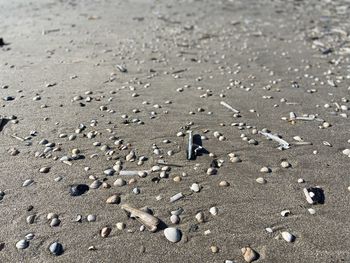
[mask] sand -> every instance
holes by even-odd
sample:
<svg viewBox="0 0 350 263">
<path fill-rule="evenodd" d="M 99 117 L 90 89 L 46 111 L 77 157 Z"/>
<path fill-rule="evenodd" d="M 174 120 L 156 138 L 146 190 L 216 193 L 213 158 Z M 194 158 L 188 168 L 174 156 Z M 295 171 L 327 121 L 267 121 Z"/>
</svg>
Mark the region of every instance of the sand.
<svg viewBox="0 0 350 263">
<path fill-rule="evenodd" d="M 0 48 L 0 88 L 0 97 L 15 96 L 13 101 L 0 101 L 2 117 L 17 116 L 18 123 L 8 121 L 0 131 L 0 190 L 6 193 L 0 204 L 0 242 L 4 244 L 0 252 L 0 262 L 224 262 L 228 260 L 244 262 L 240 249 L 248 244 L 260 254 L 259 262 L 350 262 L 350 224 L 348 219 L 350 198 L 349 159 L 341 151 L 348 147 L 349 120 L 336 113 L 334 103 L 350 105 L 340 99 L 349 97 L 349 59 L 344 48 L 348 45 L 348 13 L 342 11 L 349 3 L 321 1 L 151 1 L 141 0 L 119 1 L 4 1 L 0 2 L 0 36 L 8 44 Z M 117 150 L 112 157 L 123 159 L 133 148 L 138 156 L 145 155 L 149 159 L 140 167 L 134 162 L 125 162 L 124 169 L 150 169 L 160 158 L 153 154 L 152 143 L 158 144 L 166 162 L 172 164 L 168 179 L 163 179 L 157 184 L 151 180 L 157 173 L 137 179 L 137 183 L 118 188 L 112 184 L 119 176 L 104 177 L 103 171 L 113 166 L 116 160 L 110 160 L 92 143 L 97 141 L 115 148 L 107 129 L 112 129 L 115 136 L 130 144 L 128 150 Z M 179 228 L 183 234 L 182 240 L 175 244 L 166 240 L 162 230 L 155 233 L 139 230 L 140 224 L 126 215 L 119 206 L 106 204 L 106 198 L 115 193 L 121 194 L 121 201 L 137 207 L 149 206 L 156 216 L 170 226 L 170 211 L 183 207 Z M 216 175 L 209 176 L 205 172 L 214 158 L 205 153 L 192 161 L 186 160 L 187 137 L 175 136 L 190 122 L 194 134 L 206 135 L 209 139 L 203 141 L 203 147 L 225 161 Z M 283 151 L 277 149 L 277 144 L 248 129 L 239 130 L 230 123 L 245 123 L 259 130 L 266 128 L 291 143 L 297 134 L 313 145 L 295 146 Z M 45 148 L 37 143 L 44 138 L 61 146 L 61 151 L 51 153 L 59 158 L 78 148 L 85 157 L 70 166 L 51 158 L 38 158 L 33 155 Z M 92 189 L 77 198 L 69 195 L 69 186 L 75 183 L 92 184 L 89 175 L 94 175 L 112 185 L 109 189 Z M 310 205 L 306 202 L 303 187 L 320 186 L 326 195 L 324 204 Z M 318 121 L 284 121 L 291 111 L 297 114 L 317 114 L 332 125 L 322 130 Z M 36 234 L 28 248 L 20 251 L 14 245 L 28 233 Z M 88 127 L 72 141 L 59 137 L 60 133 L 73 134 L 81 122 Z M 48 246 L 58 240 L 65 248 L 61 256 L 50 255 Z M 51 212 L 58 213 L 62 223 L 57 227 L 50 227 L 46 215 Z M 73 222 L 78 215 L 97 214 L 97 222 Z M 232 113 L 220 104 L 222 100 L 240 111 L 241 118 L 234 118 Z M 12 137 L 15 133 L 21 137 L 29 136 L 34 129 L 38 134 L 29 140 L 30 146 Z M 280 238 L 281 231 L 289 231 L 297 238 L 290 244 Z M 142 120 L 144 125 L 134 123 L 124 124 L 122 114 Z M 170 204 L 169 198 L 180 191 L 187 195 L 184 199 Z M 105 226 L 113 227 L 110 237 L 102 238 L 98 232 Z M 198 223 L 193 216 L 201 210 L 205 213 L 206 223 Z M 242 159 L 242 163 L 230 163 L 228 156 L 232 151 Z M 242 133 L 258 141 L 259 145 L 251 145 L 241 139 Z M 195 181 L 203 187 L 199 193 L 191 193 L 189 188 Z M 93 130 L 101 133 L 91 141 L 82 135 Z M 33 213 L 38 217 L 33 224 L 28 225 L 25 218 Z M 227 138 L 220 142 L 211 134 L 217 130 Z M 116 222 L 126 222 L 126 231 L 117 231 Z M 209 209 L 212 205 L 220 209 L 217 216 L 209 215 Z M 34 178 L 35 184 L 22 188 L 23 180 Z M 293 166 L 284 170 L 280 165 L 282 160 L 288 160 Z M 272 173 L 264 174 L 259 172 L 262 166 L 272 167 Z M 14 146 L 21 152 L 13 157 L 7 151 Z M 187 176 L 177 183 L 171 179 L 185 172 Z M 43 166 L 51 167 L 50 173 L 38 173 Z M 119 72 L 115 65 L 125 65 L 127 73 Z M 254 180 L 263 176 L 268 182 L 260 185 Z M 218 187 L 219 182 L 225 180 L 230 183 L 230 187 Z M 336 88 L 328 84 L 327 79 L 338 80 Z M 292 213 L 287 217 L 281 217 L 280 212 L 287 209 Z M 136 195 L 131 191 L 136 185 L 142 193 Z M 210 251 L 212 244 L 219 248 L 218 254 Z M 316 210 L 315 216 L 307 212 L 310 206 Z M 98 120 L 97 127 L 90 127 L 90 121 Z M 84 97 L 83 101 L 72 101 L 78 95 Z M 200 98 L 209 89 L 212 96 Z M 99 110 L 102 105 L 115 113 Z M 266 227 L 273 227 L 274 233 L 265 232 Z M 299 89 L 292 86 L 292 81 L 298 81 Z M 169 150 L 176 152 L 172 157 L 165 154 Z M 64 177 L 59 183 L 53 180 L 58 176 Z M 344 31 L 324 34 L 338 28 Z M 306 183 L 298 184 L 298 178 L 303 178 Z M 331 143 L 332 147 L 324 146 L 323 141 Z M 89 158 L 94 153 L 100 154 L 97 158 Z M 170 144 L 161 143 L 165 139 L 171 140 Z M 89 251 L 88 246 L 94 246 L 97 250 Z M 42 100 L 32 101 L 38 94 Z M 34 207 L 32 211 L 26 211 L 30 204 Z M 152 110 L 158 114 L 150 118 Z M 92 102 L 84 101 L 90 95 Z M 83 167 L 91 167 L 87 173 Z"/>
</svg>

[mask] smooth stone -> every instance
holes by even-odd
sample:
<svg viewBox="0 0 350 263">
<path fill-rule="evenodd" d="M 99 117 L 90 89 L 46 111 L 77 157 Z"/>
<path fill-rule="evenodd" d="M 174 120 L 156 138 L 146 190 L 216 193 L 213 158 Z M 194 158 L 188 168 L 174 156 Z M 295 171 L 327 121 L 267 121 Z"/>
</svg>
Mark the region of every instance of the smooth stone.
<svg viewBox="0 0 350 263">
<path fill-rule="evenodd" d="M 32 233 L 28 233 L 25 237 L 26 240 L 30 240 L 34 239 L 35 235 Z"/>
<path fill-rule="evenodd" d="M 79 196 L 83 194 L 89 190 L 89 186 L 88 186 L 84 184 L 75 184 L 77 185 L 72 185 L 70 188 L 69 192 L 71 196 Z"/>
<path fill-rule="evenodd" d="M 90 214 L 87 216 L 87 221 L 90 222 L 95 222 L 96 220 L 96 215 Z"/>
<path fill-rule="evenodd" d="M 293 235 L 286 231 L 285 231 L 281 233 L 283 239 L 288 242 L 293 242 L 295 238 Z"/>
<path fill-rule="evenodd" d="M 59 243 L 57 242 L 52 243 L 49 247 L 49 250 L 52 254 L 57 256 L 63 254 L 64 250 L 63 251 L 63 246 Z"/>
<path fill-rule="evenodd" d="M 211 167 L 207 169 L 207 175 L 214 175 L 218 172 L 217 171 L 215 168 Z"/>
<path fill-rule="evenodd" d="M 116 226 L 118 230 L 124 230 L 126 226 L 125 223 L 122 222 L 118 222 L 117 224 L 116 222 Z"/>
<path fill-rule="evenodd" d="M 260 170 L 260 172 L 264 173 L 268 173 L 271 172 L 271 169 L 267 167 L 262 167 Z"/>
<path fill-rule="evenodd" d="M 182 234 L 180 230 L 176 228 L 171 227 L 164 229 L 164 234 L 167 240 L 174 243 L 179 242 L 181 240 Z"/>
<path fill-rule="evenodd" d="M 171 215 L 170 219 L 171 223 L 176 224 L 178 224 L 180 221 L 180 217 L 177 215 Z"/>
<path fill-rule="evenodd" d="M 58 215 L 54 213 L 50 213 L 47 215 L 47 219 L 50 220 L 52 220 L 54 218 L 58 218 Z"/>
<path fill-rule="evenodd" d="M 200 190 L 200 185 L 196 183 L 193 183 L 190 188 L 193 192 L 199 192 Z"/>
<path fill-rule="evenodd" d="M 120 178 L 116 179 L 116 181 L 114 182 L 114 186 L 119 186 L 120 187 L 126 185 L 126 181 L 124 179 Z"/>
<path fill-rule="evenodd" d="M 119 204 L 121 200 L 120 195 L 116 194 L 113 195 L 108 198 L 107 197 L 106 203 L 109 204 Z"/>
<path fill-rule="evenodd" d="M 92 189 L 96 189 L 100 187 L 102 184 L 102 182 L 98 180 L 93 181 L 90 185 L 91 190 Z"/>
<path fill-rule="evenodd" d="M 229 186 L 229 183 L 226 181 L 222 181 L 218 184 L 220 185 L 218 186 L 225 187 Z"/>
<path fill-rule="evenodd" d="M 241 249 L 242 254 L 245 261 L 249 263 L 250 263 L 258 259 L 259 258 L 259 254 L 256 251 L 249 247 L 245 247 Z"/>
<path fill-rule="evenodd" d="M 196 220 L 200 223 L 203 223 L 204 221 L 204 213 L 202 212 L 198 212 L 195 216 Z"/>
<path fill-rule="evenodd" d="M 26 222 L 29 224 L 33 224 L 35 220 L 36 215 L 35 217 L 35 215 L 30 215 L 26 218 Z"/>
<path fill-rule="evenodd" d="M 105 174 L 109 176 L 112 176 L 115 172 L 115 170 L 113 169 L 108 169 L 104 171 L 104 175 Z"/>
<path fill-rule="evenodd" d="M 23 240 L 18 241 L 16 244 L 17 249 L 25 249 L 29 246 L 29 242 L 25 239 L 21 239 Z"/>
</svg>

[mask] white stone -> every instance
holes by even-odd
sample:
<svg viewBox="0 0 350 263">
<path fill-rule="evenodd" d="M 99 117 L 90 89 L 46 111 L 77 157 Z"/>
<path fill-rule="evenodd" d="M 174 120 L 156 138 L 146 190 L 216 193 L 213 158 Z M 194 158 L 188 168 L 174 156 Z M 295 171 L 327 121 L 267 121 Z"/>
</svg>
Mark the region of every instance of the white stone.
<svg viewBox="0 0 350 263">
<path fill-rule="evenodd" d="M 180 230 L 176 228 L 171 227 L 164 229 L 164 234 L 167 240 L 169 240 L 171 242 L 175 243 L 180 241 L 182 235 Z"/>
</svg>

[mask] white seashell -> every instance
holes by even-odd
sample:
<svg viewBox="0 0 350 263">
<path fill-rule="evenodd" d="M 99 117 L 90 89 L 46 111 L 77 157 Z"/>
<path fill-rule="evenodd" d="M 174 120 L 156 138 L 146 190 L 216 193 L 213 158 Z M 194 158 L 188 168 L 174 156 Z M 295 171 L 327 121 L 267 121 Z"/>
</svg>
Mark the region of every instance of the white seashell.
<svg viewBox="0 0 350 263">
<path fill-rule="evenodd" d="M 54 218 L 58 218 L 58 215 L 54 213 L 50 213 L 47 215 L 47 219 L 50 220 L 52 220 Z"/>
<path fill-rule="evenodd" d="M 288 168 L 292 165 L 290 163 L 286 161 L 282 161 L 281 163 L 281 167 L 286 168 Z"/>
<path fill-rule="evenodd" d="M 268 173 L 271 172 L 271 169 L 267 167 L 262 167 L 260 170 L 260 172 L 264 173 Z"/>
<path fill-rule="evenodd" d="M 314 204 L 314 200 L 313 202 L 312 198 L 309 193 L 306 187 L 305 189 L 304 187 L 303 191 L 305 195 L 306 199 L 309 204 Z"/>
<path fill-rule="evenodd" d="M 125 223 L 121 222 L 118 222 L 116 225 L 117 229 L 120 230 L 124 230 L 126 226 Z"/>
<path fill-rule="evenodd" d="M 350 154 L 350 149 L 344 149 L 342 152 L 343 154 L 349 156 Z"/>
<path fill-rule="evenodd" d="M 265 179 L 261 177 L 260 177 L 256 179 L 256 182 L 260 184 L 265 184 L 267 182 L 266 179 Z"/>
<path fill-rule="evenodd" d="M 178 215 L 171 215 L 170 219 L 171 223 L 176 224 L 178 224 L 180 221 L 180 219 Z"/>
<path fill-rule="evenodd" d="M 25 237 L 26 240 L 32 240 L 33 239 L 35 235 L 32 233 L 28 233 Z"/>
<path fill-rule="evenodd" d="M 207 169 L 207 174 L 210 175 L 215 175 L 217 172 L 218 171 L 214 168 L 211 167 Z"/>
<path fill-rule="evenodd" d="M 285 231 L 281 233 L 282 236 L 285 241 L 289 242 L 293 242 L 295 238 L 293 235 L 286 231 Z"/>
<path fill-rule="evenodd" d="M 169 240 L 171 242 L 175 243 L 180 241 L 182 236 L 182 235 L 180 230 L 176 228 L 170 227 L 171 228 L 167 228 L 164 230 L 164 234 L 168 241 Z"/>
<path fill-rule="evenodd" d="M 264 229 L 266 230 L 266 231 L 270 233 L 273 233 L 273 229 L 269 227 L 268 227 Z"/>
<path fill-rule="evenodd" d="M 90 222 L 95 222 L 96 220 L 96 215 L 91 214 L 87 216 L 87 221 Z"/>
<path fill-rule="evenodd" d="M 16 244 L 17 249 L 25 249 L 29 246 L 29 242 L 25 239 L 21 239 L 23 240 L 18 241 Z"/>
<path fill-rule="evenodd" d="M 22 185 L 24 187 L 26 187 L 34 183 L 34 180 L 30 179 L 28 179 L 24 181 Z"/>
<path fill-rule="evenodd" d="M 195 183 L 193 183 L 190 188 L 193 192 L 199 192 L 200 191 L 200 187 L 199 184 Z"/>
<path fill-rule="evenodd" d="M 316 212 L 316 210 L 312 208 L 309 208 L 308 211 L 311 215 L 314 215 Z"/>
<path fill-rule="evenodd" d="M 219 132 L 218 131 L 214 131 L 213 134 L 213 136 L 216 138 L 218 138 L 223 135 Z"/>
<path fill-rule="evenodd" d="M 215 216 L 218 214 L 218 208 L 216 207 L 211 207 L 209 210 L 210 213 Z"/>
<path fill-rule="evenodd" d="M 26 218 L 26 222 L 29 224 L 33 224 L 35 220 L 36 215 L 35 217 L 35 215 L 30 215 Z"/>
<path fill-rule="evenodd" d="M 284 210 L 282 211 L 281 212 L 281 216 L 285 217 L 289 215 L 290 215 L 291 211 L 290 213 L 290 210 Z"/>
<path fill-rule="evenodd" d="M 55 227 L 59 225 L 61 221 L 57 218 L 53 218 L 50 223 L 51 228 L 52 227 Z"/>
</svg>

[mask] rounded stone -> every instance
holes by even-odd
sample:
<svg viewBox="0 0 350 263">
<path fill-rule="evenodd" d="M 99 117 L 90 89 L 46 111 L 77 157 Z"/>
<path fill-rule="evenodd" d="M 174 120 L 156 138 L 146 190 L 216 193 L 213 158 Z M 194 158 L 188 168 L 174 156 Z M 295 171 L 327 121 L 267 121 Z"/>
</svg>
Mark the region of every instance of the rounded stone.
<svg viewBox="0 0 350 263">
<path fill-rule="evenodd" d="M 177 228 L 171 227 L 164 229 L 164 234 L 167 240 L 174 243 L 179 242 L 181 239 L 182 235 L 181 231 Z"/>
</svg>

